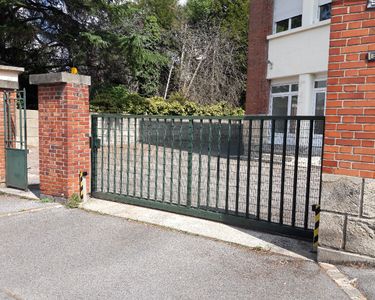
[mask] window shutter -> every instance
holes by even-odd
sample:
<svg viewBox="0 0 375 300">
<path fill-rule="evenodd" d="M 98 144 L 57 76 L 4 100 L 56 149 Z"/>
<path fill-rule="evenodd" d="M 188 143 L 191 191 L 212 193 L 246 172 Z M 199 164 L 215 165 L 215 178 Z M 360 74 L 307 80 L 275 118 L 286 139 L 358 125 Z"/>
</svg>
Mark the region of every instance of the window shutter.
<svg viewBox="0 0 375 300">
<path fill-rule="evenodd" d="M 274 5 L 274 22 L 277 22 L 281 20 L 288 19 L 295 16 L 300 15 L 302 14 L 303 8 L 303 0 L 275 0 Z"/>
</svg>

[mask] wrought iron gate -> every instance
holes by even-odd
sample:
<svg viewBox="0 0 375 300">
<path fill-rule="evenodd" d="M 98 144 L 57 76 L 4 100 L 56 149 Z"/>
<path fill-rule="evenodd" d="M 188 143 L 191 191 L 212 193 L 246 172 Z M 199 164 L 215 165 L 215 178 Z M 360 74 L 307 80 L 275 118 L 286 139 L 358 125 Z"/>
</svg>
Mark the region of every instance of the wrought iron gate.
<svg viewBox="0 0 375 300">
<path fill-rule="evenodd" d="M 169 211 L 218 221 L 239 226 L 311 238 L 314 221 L 311 205 L 320 203 L 321 164 L 324 124 L 324 117 L 230 117 L 226 118 L 210 117 L 164 117 L 146 116 L 92 115 L 92 193 L 94 197 Z"/>
<path fill-rule="evenodd" d="M 19 90 L 21 91 L 5 92 L 4 95 L 4 126 L 6 165 L 6 186 L 27 190 L 28 188 L 28 179 L 27 156 L 28 151 L 27 146 L 26 110 L 26 90 Z"/>
</svg>

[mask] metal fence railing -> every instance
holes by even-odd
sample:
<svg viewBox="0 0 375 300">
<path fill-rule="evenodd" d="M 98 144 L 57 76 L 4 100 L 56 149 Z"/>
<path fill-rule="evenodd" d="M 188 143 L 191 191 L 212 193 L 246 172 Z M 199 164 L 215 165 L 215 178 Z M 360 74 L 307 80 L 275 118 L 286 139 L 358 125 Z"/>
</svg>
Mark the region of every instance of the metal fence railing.
<svg viewBox="0 0 375 300">
<path fill-rule="evenodd" d="M 324 117 L 281 117 L 257 116 L 235 117 L 171 117 L 107 115 L 92 115 L 92 194 L 97 197 L 162 209 L 248 227 L 261 228 L 297 235 L 310 236 L 314 223 L 311 206 L 320 202 L 321 165 L 324 123 Z"/>
</svg>

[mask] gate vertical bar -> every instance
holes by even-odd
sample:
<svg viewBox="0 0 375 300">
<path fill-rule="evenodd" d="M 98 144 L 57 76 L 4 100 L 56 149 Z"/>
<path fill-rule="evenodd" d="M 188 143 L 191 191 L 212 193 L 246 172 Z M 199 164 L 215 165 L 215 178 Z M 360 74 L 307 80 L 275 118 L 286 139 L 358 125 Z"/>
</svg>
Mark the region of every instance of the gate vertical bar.
<svg viewBox="0 0 375 300">
<path fill-rule="evenodd" d="M 228 128 L 227 147 L 227 161 L 226 180 L 226 188 L 225 207 L 225 212 L 228 213 L 229 207 L 229 185 L 230 167 L 230 160 L 231 134 L 231 126 L 232 122 L 231 119 L 229 119 L 228 124 Z"/>
<path fill-rule="evenodd" d="M 171 160 L 170 183 L 170 203 L 174 202 L 173 201 L 173 193 L 174 175 L 174 136 L 175 124 L 175 120 L 176 119 L 172 118 L 171 135 L 172 133 L 171 144 Z"/>
<path fill-rule="evenodd" d="M 24 149 L 26 149 L 28 148 L 27 143 L 27 98 L 26 89 L 23 89 L 23 105 L 24 119 L 23 117 L 24 125 Z M 25 152 L 26 158 L 26 164 L 27 162 L 27 152 Z"/>
<path fill-rule="evenodd" d="M 323 166 L 323 161 L 325 145 L 325 133 L 326 123 L 324 118 L 323 120 L 320 120 L 323 122 L 323 126 L 322 143 L 321 151 L 320 162 L 321 160 L 320 169 L 320 177 L 319 194 L 319 205 L 321 205 L 322 188 Z M 316 124 L 316 121 L 315 122 Z"/>
<path fill-rule="evenodd" d="M 218 144 L 217 151 L 217 167 L 216 186 L 216 206 L 215 204 L 216 210 L 219 208 L 219 200 L 220 192 L 219 194 L 220 188 L 220 173 L 221 165 L 220 167 L 221 149 L 221 129 L 222 121 L 220 118 L 218 121 Z"/>
<path fill-rule="evenodd" d="M 120 130 L 121 130 L 120 141 L 121 145 L 120 150 L 121 151 L 120 156 L 120 194 L 122 194 L 123 188 L 123 147 L 123 129 L 124 131 L 123 124 L 124 119 L 125 118 L 121 117 Z"/>
<path fill-rule="evenodd" d="M 193 128 L 194 124 L 193 123 L 193 119 L 190 119 L 189 122 L 189 140 L 188 159 L 188 172 L 187 177 L 188 175 L 187 181 L 188 179 L 187 186 L 187 207 L 191 207 L 192 195 L 192 178 L 193 152 Z"/>
<path fill-rule="evenodd" d="M 181 169 L 182 151 L 182 134 L 183 120 L 181 117 L 180 121 L 179 126 L 180 124 L 179 133 L 179 160 L 178 177 L 178 205 L 182 204 L 181 203 Z"/>
<path fill-rule="evenodd" d="M 197 206 L 199 209 L 201 202 L 201 177 L 202 159 L 202 148 L 203 130 L 203 120 L 201 117 L 200 121 L 199 138 L 199 148 L 198 167 L 198 193 Z"/>
<path fill-rule="evenodd" d="M 263 149 L 263 135 L 264 125 L 264 121 L 262 118 L 260 121 L 260 127 L 259 146 L 259 151 L 258 156 L 259 154 L 258 161 L 258 188 L 257 193 L 258 191 L 257 198 L 257 213 L 256 215 L 258 220 L 260 219 L 260 215 L 261 197 L 262 175 L 262 169 Z"/>
<path fill-rule="evenodd" d="M 304 227 L 306 230 L 308 227 L 309 212 L 310 206 L 310 187 L 311 173 L 312 153 L 313 139 L 313 135 L 314 121 L 310 119 L 309 126 L 309 134 L 308 155 L 307 171 L 306 188 L 306 193 L 305 206 Z"/>
<path fill-rule="evenodd" d="M 117 119 L 118 121 L 117 115 L 114 119 L 114 157 L 113 162 L 114 160 L 114 167 L 113 165 L 114 170 L 113 179 L 114 180 L 113 185 L 113 193 L 116 193 L 116 186 L 117 176 L 116 172 L 117 160 Z"/>
<path fill-rule="evenodd" d="M 150 200 L 150 189 L 151 171 L 151 150 L 150 135 L 151 129 L 150 131 L 151 123 L 152 119 L 150 117 L 148 120 L 147 136 L 148 138 L 148 173 L 147 194 L 147 199 Z"/>
<path fill-rule="evenodd" d="M 144 169 L 143 171 L 144 165 L 144 119 L 143 116 L 140 120 L 140 130 L 141 148 L 141 163 L 140 188 L 140 198 L 143 198 L 143 181 Z"/>
<path fill-rule="evenodd" d="M 28 188 L 28 162 L 27 157 L 28 153 L 27 146 L 27 108 L 26 103 L 27 105 L 26 93 L 26 89 L 23 89 L 23 108 L 24 116 L 23 120 L 24 124 L 24 137 L 23 142 L 24 140 L 24 145 L 23 149 L 26 151 L 24 151 L 25 159 L 25 171 L 26 169 L 24 176 L 25 174 L 25 190 L 29 189 Z"/>
<path fill-rule="evenodd" d="M 130 180 L 129 176 L 130 172 L 130 117 L 127 117 L 127 175 L 126 190 L 126 194 L 129 195 L 129 190 Z"/>
<path fill-rule="evenodd" d="M 295 156 L 294 175 L 293 191 L 293 195 L 292 214 L 292 226 L 295 227 L 296 219 L 296 215 L 297 195 L 298 174 L 299 160 L 299 153 L 300 133 L 300 120 L 297 120 L 297 128 L 296 137 Z"/>
<path fill-rule="evenodd" d="M 13 138 L 12 135 L 13 135 L 11 123 L 11 98 L 9 93 L 8 100 L 8 108 L 7 112 L 8 116 L 7 120 L 8 124 L 8 147 L 12 147 Z"/>
<path fill-rule="evenodd" d="M 281 179 L 280 200 L 280 207 L 279 211 L 280 211 L 279 219 L 279 223 L 282 225 L 284 222 L 284 207 L 285 187 L 285 181 L 286 161 L 287 142 L 288 128 L 288 119 L 285 119 L 283 129 L 284 129 L 283 138 L 282 162 Z"/>
<path fill-rule="evenodd" d="M 165 200 L 165 192 L 166 174 L 166 146 L 167 128 L 167 120 L 165 117 L 164 122 L 164 128 L 163 145 L 163 174 L 162 191 L 162 202 L 166 201 Z"/>
<path fill-rule="evenodd" d="M 101 116 L 101 151 L 101 192 L 104 192 L 104 116 Z"/>
<path fill-rule="evenodd" d="M 159 153 L 158 154 L 159 146 L 159 128 L 160 130 L 159 118 L 156 119 L 157 124 L 156 137 L 156 144 L 155 164 L 155 173 L 154 181 L 155 179 L 154 186 L 154 200 L 157 201 L 157 197 L 158 179 L 158 167 L 159 161 L 158 163 Z"/>
<path fill-rule="evenodd" d="M 206 198 L 207 196 L 206 203 L 206 209 L 209 209 L 210 205 L 210 198 L 211 192 L 210 194 L 211 176 L 211 165 L 212 139 L 212 119 L 210 119 L 209 122 L 209 130 L 208 149 L 208 153 L 207 172 L 207 181 Z"/>
<path fill-rule="evenodd" d="M 239 198 L 240 178 L 240 166 L 241 160 L 240 162 L 241 156 L 242 136 L 242 122 L 241 119 L 238 123 L 238 136 L 237 155 L 237 161 L 236 180 L 236 197 L 235 210 L 235 214 L 238 215 L 239 209 Z"/>
<path fill-rule="evenodd" d="M 273 186 L 273 175 L 274 161 L 274 157 L 275 137 L 275 120 L 272 120 L 271 123 L 271 144 L 270 163 L 269 182 L 268 209 L 268 221 L 271 222 L 272 214 L 272 206 Z"/>
<path fill-rule="evenodd" d="M 4 117 L 4 121 L 3 119 L 4 125 L 4 133 L 5 147 L 7 147 L 7 129 L 8 131 L 7 124 L 7 92 L 4 92 L 3 95 L 3 103 Z"/>
<path fill-rule="evenodd" d="M 20 143 L 20 148 L 23 149 L 23 125 L 22 118 L 23 120 L 22 111 L 24 110 L 23 107 L 23 101 L 22 96 L 24 95 L 20 92 L 18 92 L 16 101 L 19 107 L 19 121 Z M 15 114 L 16 116 L 16 112 L 15 110 Z"/>
<path fill-rule="evenodd" d="M 110 187 L 110 152 L 111 146 L 110 148 L 110 143 L 111 131 L 110 133 L 111 127 L 111 119 L 112 118 L 108 117 L 108 121 L 107 136 L 107 147 L 108 151 L 107 162 L 107 193 L 109 193 Z"/>
<path fill-rule="evenodd" d="M 252 139 L 252 125 L 253 123 L 251 119 L 249 121 L 248 146 L 247 165 L 247 177 L 246 196 L 246 218 L 249 218 L 249 212 L 250 198 L 250 194 L 251 174 L 251 159 Z"/>
<path fill-rule="evenodd" d="M 133 195 L 135 198 L 136 194 L 136 187 L 137 169 L 137 131 L 137 119 L 135 118 L 133 118 L 134 122 L 134 147 L 133 162 L 134 160 L 133 167 Z"/>
</svg>

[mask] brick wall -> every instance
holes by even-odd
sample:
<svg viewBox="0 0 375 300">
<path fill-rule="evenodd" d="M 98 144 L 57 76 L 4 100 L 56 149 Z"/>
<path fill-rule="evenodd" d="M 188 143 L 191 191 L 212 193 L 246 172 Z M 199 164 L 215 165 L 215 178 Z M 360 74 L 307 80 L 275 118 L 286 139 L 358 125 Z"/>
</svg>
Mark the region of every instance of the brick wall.
<svg viewBox="0 0 375 300">
<path fill-rule="evenodd" d="M 249 26 L 248 64 L 248 70 L 246 104 L 246 114 L 268 114 L 269 106 L 270 82 L 266 79 L 267 75 L 268 61 L 268 45 L 267 36 L 272 33 L 273 15 L 273 0 L 252 0 L 250 5 Z"/>
<path fill-rule="evenodd" d="M 326 133 L 324 153 L 321 202 L 322 212 L 321 216 L 318 260 L 334 263 L 353 262 L 363 262 L 375 265 L 375 137 L 375 63 L 370 63 L 366 60 L 368 51 L 375 50 L 375 10 L 366 10 L 367 0 L 333 0 L 328 80 L 326 114 Z"/>
<path fill-rule="evenodd" d="M 40 145 L 39 149 L 40 165 L 40 185 L 41 193 L 46 195 L 58 197 L 68 198 L 74 193 L 79 194 L 79 171 L 90 171 L 90 147 L 89 143 L 90 127 L 89 120 L 90 116 L 89 111 L 89 90 L 87 85 L 71 83 L 62 84 L 40 85 L 38 90 L 39 110 L 39 139 Z"/>
<path fill-rule="evenodd" d="M 367 178 L 375 178 L 375 63 L 369 63 L 366 59 L 368 51 L 375 51 L 375 10 L 366 10 L 367 0 L 334 0 L 333 2 L 328 80 L 326 112 L 326 131 L 324 165 L 324 172 L 326 173 Z"/>
</svg>

